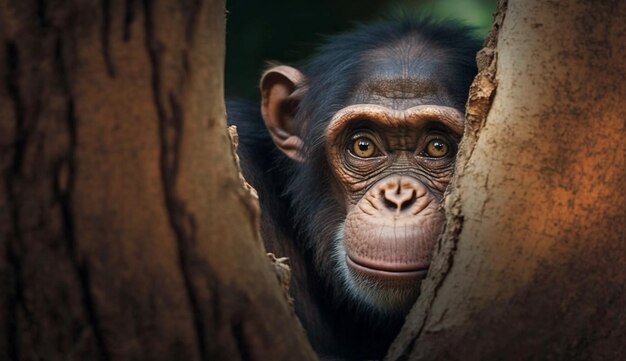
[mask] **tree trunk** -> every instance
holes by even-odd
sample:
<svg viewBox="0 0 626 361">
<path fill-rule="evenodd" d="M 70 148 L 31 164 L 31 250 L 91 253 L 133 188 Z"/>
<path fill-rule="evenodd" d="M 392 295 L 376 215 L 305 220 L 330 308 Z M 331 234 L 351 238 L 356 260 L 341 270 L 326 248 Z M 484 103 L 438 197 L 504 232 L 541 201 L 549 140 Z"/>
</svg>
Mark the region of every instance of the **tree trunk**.
<svg viewBox="0 0 626 361">
<path fill-rule="evenodd" d="M 446 201 L 448 224 L 422 295 L 398 338 L 390 350 L 387 360 L 618 360 L 626 356 L 626 271 L 626 149 L 623 142 L 626 132 L 626 1 L 564 1 L 510 0 L 500 4 L 494 29 L 478 59 L 481 72 L 473 84 L 468 105 L 468 123 L 457 169 L 455 184 Z"/>
<path fill-rule="evenodd" d="M 314 360 L 313 353 L 284 296 L 259 239 L 257 202 L 242 185 L 226 128 L 223 100 L 224 0 L 152 1 L 70 1 L 0 0 L 0 278 L 0 360 Z"/>
</svg>

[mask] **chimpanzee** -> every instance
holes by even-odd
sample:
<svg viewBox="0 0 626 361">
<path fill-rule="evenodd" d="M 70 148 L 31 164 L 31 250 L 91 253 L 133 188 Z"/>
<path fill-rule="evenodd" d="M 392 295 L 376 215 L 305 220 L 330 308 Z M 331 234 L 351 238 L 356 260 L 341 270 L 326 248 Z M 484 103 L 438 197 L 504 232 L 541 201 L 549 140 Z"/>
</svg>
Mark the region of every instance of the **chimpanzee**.
<svg viewBox="0 0 626 361">
<path fill-rule="evenodd" d="M 354 31 L 329 38 L 316 55 L 297 68 L 285 65 L 273 65 L 263 75 L 260 83 L 261 105 L 228 103 L 229 123 L 237 125 L 240 137 L 239 151 L 244 174 L 260 195 L 262 214 L 262 235 L 268 251 L 290 258 L 293 275 L 291 289 L 296 311 L 315 349 L 320 355 L 348 359 L 381 359 L 398 331 L 409 309 L 419 295 L 420 283 L 427 273 L 435 243 L 443 227 L 442 196 L 453 174 L 457 147 L 464 130 L 463 110 L 470 84 L 476 73 L 475 55 L 481 44 L 471 34 L 471 28 L 451 22 L 437 24 L 429 20 L 401 20 L 359 27 Z"/>
</svg>

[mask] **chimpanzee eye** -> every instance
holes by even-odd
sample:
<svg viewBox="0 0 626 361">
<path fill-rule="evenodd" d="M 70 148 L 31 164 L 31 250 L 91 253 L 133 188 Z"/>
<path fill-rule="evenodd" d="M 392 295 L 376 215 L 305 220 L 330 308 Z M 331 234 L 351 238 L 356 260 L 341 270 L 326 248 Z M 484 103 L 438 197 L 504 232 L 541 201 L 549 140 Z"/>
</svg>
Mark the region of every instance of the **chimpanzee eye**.
<svg viewBox="0 0 626 361">
<path fill-rule="evenodd" d="M 440 158 L 445 156 L 450 152 L 450 147 L 448 143 L 444 140 L 440 139 L 431 139 L 426 146 L 425 153 L 430 157 L 436 158 Z"/>
<path fill-rule="evenodd" d="M 373 156 L 377 153 L 377 149 L 373 142 L 370 138 L 364 137 L 360 137 L 355 139 L 352 145 L 352 150 L 353 154 L 359 157 L 364 158 L 369 158 Z"/>
</svg>

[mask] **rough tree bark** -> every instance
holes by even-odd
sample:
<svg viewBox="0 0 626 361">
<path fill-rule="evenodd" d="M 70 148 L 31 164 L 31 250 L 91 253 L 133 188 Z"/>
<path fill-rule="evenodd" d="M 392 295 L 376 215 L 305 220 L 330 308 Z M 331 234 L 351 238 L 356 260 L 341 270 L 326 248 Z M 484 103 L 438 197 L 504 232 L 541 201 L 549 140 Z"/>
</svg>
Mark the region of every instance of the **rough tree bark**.
<svg viewBox="0 0 626 361">
<path fill-rule="evenodd" d="M 224 0 L 152 1 L 115 0 L 89 1 L 0 1 L 0 10 L 0 308 L 0 360 L 314 360 L 314 355 L 281 291 L 258 237 L 258 204 L 241 184 L 226 127 L 223 100 Z"/>
<path fill-rule="evenodd" d="M 423 293 L 388 355 L 386 360 L 618 360 L 626 355 L 626 173 L 626 106 L 626 1 L 583 1 L 511 0 L 500 4 L 494 29 L 478 58 L 481 71 L 471 88 L 466 136 L 461 149 L 455 184 L 446 201 L 448 224 L 428 279 L 423 286 Z"/>
</svg>

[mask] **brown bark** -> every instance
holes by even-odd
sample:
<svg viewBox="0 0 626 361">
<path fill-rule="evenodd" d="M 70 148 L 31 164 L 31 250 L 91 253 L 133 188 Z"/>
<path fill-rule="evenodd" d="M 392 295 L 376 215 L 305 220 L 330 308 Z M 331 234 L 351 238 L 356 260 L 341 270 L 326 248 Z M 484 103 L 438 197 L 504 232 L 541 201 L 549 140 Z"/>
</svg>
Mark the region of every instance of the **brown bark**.
<svg viewBox="0 0 626 361">
<path fill-rule="evenodd" d="M 223 101 L 224 2 L 219 0 L 159 1 L 17 1 L 1 0 L 0 5 L 0 273 L 0 360 L 313 360 L 313 353 L 290 309 L 261 244 L 258 232 L 258 204 L 240 182 L 226 126 Z"/>
<path fill-rule="evenodd" d="M 398 338 L 390 350 L 387 360 L 617 360 L 626 356 L 626 273 L 623 268 L 626 263 L 626 153 L 624 145 L 626 130 L 626 22 L 626 1 L 564 1 L 510 0 L 501 4 L 493 33 L 487 41 L 487 47 L 478 58 L 481 71 L 472 88 L 468 104 L 466 137 L 461 148 L 455 183 L 446 201 L 448 224 L 422 295 Z"/>
</svg>

